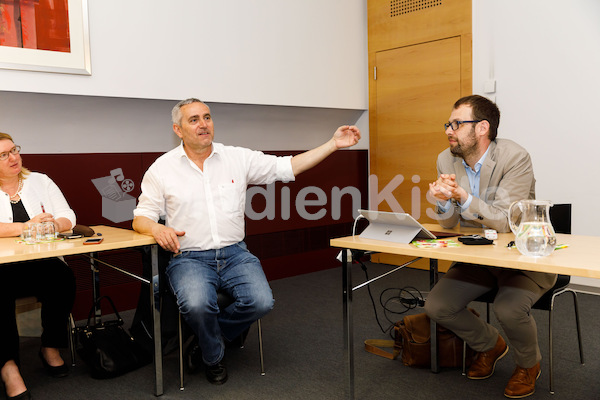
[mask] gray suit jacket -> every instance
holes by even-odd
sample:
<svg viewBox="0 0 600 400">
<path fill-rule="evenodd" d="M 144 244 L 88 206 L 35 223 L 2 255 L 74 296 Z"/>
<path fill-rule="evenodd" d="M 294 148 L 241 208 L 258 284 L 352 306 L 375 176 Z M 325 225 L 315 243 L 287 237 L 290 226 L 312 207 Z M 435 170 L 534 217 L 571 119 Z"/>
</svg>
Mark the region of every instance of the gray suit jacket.
<svg viewBox="0 0 600 400">
<path fill-rule="evenodd" d="M 512 202 L 525 199 L 535 199 L 535 180 L 530 154 L 522 147 L 509 139 L 497 139 L 490 144 L 488 154 L 480 170 L 480 185 L 478 198 L 474 196 L 467 210 L 461 211 L 460 206 L 454 202 L 450 210 L 444 213 L 438 207 L 439 221 L 440 225 L 447 228 L 454 227 L 459 223 L 463 226 L 478 227 L 486 226 L 501 232 L 509 232 L 508 209 Z M 437 166 L 438 174 L 455 174 L 457 183 L 472 195 L 465 168 L 460 157 L 454 155 L 447 149 L 438 155 Z M 546 289 L 551 287 L 556 280 L 556 275 L 535 272 L 523 271 L 526 275 L 533 279 L 537 284 Z"/>
</svg>

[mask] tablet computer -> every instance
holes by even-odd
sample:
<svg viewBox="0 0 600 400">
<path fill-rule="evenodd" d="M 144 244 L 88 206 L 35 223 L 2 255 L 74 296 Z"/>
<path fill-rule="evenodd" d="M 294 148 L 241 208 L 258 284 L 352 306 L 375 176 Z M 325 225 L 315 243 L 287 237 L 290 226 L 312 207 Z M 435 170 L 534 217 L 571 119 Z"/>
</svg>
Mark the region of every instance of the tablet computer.
<svg viewBox="0 0 600 400">
<path fill-rule="evenodd" d="M 409 243 L 417 238 L 428 239 L 436 239 L 436 236 L 424 227 L 410 215 L 406 213 L 399 213 L 369 210 L 358 210 L 361 215 L 369 221 L 369 225 L 359 236 L 364 238 L 388 241 L 399 243 Z"/>
</svg>

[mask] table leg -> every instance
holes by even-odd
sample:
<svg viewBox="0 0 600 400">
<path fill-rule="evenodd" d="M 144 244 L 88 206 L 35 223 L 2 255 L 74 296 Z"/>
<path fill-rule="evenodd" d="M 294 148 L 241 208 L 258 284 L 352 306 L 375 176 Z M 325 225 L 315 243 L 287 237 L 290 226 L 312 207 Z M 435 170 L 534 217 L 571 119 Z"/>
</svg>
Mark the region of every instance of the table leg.
<svg viewBox="0 0 600 400">
<path fill-rule="evenodd" d="M 160 289 L 158 265 L 158 245 L 151 245 L 151 258 L 152 270 L 150 293 L 150 302 L 153 316 L 154 344 L 154 356 L 155 378 L 155 395 L 159 396 L 164 393 L 163 384 L 162 351 L 162 342 L 160 320 L 161 301 L 160 294 Z"/>
<path fill-rule="evenodd" d="M 347 262 L 347 258 L 350 254 L 350 249 L 342 249 L 342 256 L 343 312 L 344 340 L 345 375 L 345 384 L 348 399 L 354 400 L 354 360 L 353 337 L 352 297 L 352 287 L 351 264 Z"/>
<path fill-rule="evenodd" d="M 101 321 L 101 308 L 96 306 L 96 303 L 100 296 L 100 281 L 99 270 L 97 267 L 95 259 L 97 258 L 97 253 L 92 252 L 90 255 L 90 267 L 92 275 L 92 294 L 93 298 L 92 301 L 94 305 L 94 319 L 95 324 L 99 324 Z"/>
<path fill-rule="evenodd" d="M 431 371 L 437 374 L 440 370 L 438 360 L 438 354 L 437 331 L 437 323 L 432 320 L 430 322 L 431 352 Z M 430 259 L 430 290 L 434 287 L 438 280 L 438 259 Z"/>
</svg>

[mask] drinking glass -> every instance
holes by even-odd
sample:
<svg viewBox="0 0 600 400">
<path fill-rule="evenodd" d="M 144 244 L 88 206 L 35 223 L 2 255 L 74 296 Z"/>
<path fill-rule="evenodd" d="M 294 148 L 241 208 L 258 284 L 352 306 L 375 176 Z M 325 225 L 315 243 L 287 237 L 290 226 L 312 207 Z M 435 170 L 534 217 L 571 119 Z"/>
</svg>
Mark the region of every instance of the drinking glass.
<svg viewBox="0 0 600 400">
<path fill-rule="evenodd" d="M 32 225 L 31 223 L 32 229 L 32 235 L 34 238 L 34 243 L 40 242 L 44 239 L 44 235 L 43 226 L 41 223 L 33 223 Z"/>
<path fill-rule="evenodd" d="M 44 222 L 42 225 L 44 237 L 45 240 L 54 240 L 55 238 L 55 227 L 53 222 Z"/>
<path fill-rule="evenodd" d="M 30 244 L 35 243 L 35 234 L 33 230 L 32 224 L 25 224 L 22 233 L 22 238 L 26 243 Z"/>
</svg>

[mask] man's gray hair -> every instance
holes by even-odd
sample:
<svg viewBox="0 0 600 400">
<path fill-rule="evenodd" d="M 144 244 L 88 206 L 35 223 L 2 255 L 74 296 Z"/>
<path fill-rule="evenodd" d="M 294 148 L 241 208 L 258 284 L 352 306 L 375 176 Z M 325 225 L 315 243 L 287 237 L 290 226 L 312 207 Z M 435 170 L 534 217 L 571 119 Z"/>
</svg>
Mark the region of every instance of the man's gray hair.
<svg viewBox="0 0 600 400">
<path fill-rule="evenodd" d="M 192 103 L 200 103 L 206 105 L 205 103 L 200 100 L 196 98 L 187 98 L 189 99 L 182 100 L 176 104 L 173 108 L 171 113 L 172 117 L 172 123 L 174 124 L 181 125 L 181 121 L 182 117 L 181 112 L 181 108 L 186 105 L 188 105 Z"/>
</svg>

